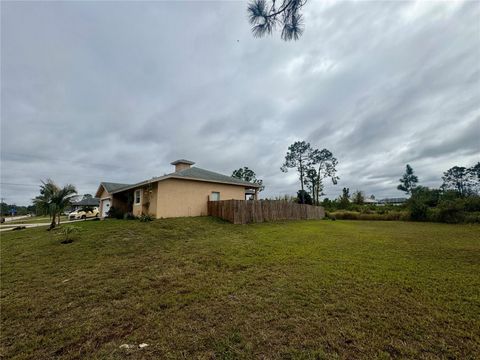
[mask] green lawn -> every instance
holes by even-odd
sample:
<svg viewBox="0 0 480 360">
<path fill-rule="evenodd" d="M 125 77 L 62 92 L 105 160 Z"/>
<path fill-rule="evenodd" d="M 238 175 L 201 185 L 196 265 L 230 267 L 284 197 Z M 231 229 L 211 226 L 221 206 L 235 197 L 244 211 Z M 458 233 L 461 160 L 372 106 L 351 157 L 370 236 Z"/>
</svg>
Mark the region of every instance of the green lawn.
<svg viewBox="0 0 480 360">
<path fill-rule="evenodd" d="M 72 244 L 61 244 L 58 235 L 40 228 L 1 234 L 1 357 L 21 359 L 85 358 L 222 359 L 387 359 L 391 358 L 432 359 L 475 359 L 480 351 L 480 226 L 400 222 L 340 221 L 302 221 L 245 225 L 233 225 L 210 218 L 159 220 L 148 223 L 114 220 L 77 223 L 82 230 Z M 119 348 L 123 344 L 137 345 L 146 342 L 149 347 L 127 349 Z"/>
</svg>

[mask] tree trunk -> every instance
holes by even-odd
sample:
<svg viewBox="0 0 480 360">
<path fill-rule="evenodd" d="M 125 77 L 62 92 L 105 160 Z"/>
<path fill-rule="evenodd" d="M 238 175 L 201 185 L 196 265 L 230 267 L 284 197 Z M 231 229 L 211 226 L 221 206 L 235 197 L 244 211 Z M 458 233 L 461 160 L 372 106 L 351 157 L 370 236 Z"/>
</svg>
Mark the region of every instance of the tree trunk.
<svg viewBox="0 0 480 360">
<path fill-rule="evenodd" d="M 317 177 L 317 182 L 316 197 L 316 201 L 318 205 L 320 204 L 319 199 L 319 193 L 321 181 L 321 165 L 319 165 Z"/>
<path fill-rule="evenodd" d="M 53 229 L 54 227 L 55 229 L 56 223 L 56 214 L 52 214 L 54 215 L 52 216 L 51 217 L 52 220 L 50 225 L 48 229 L 47 230 L 49 231 Z"/>
<path fill-rule="evenodd" d="M 301 190 L 301 203 L 303 204 L 305 203 L 304 196 L 304 191 L 303 174 L 303 166 L 301 158 L 300 158 L 299 162 L 300 166 L 300 172 Z"/>
<path fill-rule="evenodd" d="M 315 205 L 315 189 L 316 191 L 315 182 L 315 178 L 313 178 L 311 179 L 312 183 L 312 197 L 313 205 Z"/>
</svg>

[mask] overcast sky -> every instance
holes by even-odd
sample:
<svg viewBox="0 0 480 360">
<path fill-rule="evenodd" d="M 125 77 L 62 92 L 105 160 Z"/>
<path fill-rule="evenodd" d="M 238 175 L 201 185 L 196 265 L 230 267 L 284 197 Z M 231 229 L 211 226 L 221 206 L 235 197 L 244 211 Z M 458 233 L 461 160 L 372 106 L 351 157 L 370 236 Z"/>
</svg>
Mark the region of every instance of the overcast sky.
<svg viewBox="0 0 480 360">
<path fill-rule="evenodd" d="M 304 6 L 305 32 L 298 42 L 282 42 L 279 33 L 260 39 L 253 38 L 246 16 L 246 2 L 58 2 L 38 3 L 1 1 L 1 192 L 7 203 L 27 204 L 37 193 L 40 179 L 51 178 L 60 184 L 73 183 L 81 193 L 94 193 L 100 181 L 131 183 L 172 172 L 171 161 L 180 158 L 191 159 L 200 167 L 227 174 L 242 166 L 251 167 L 266 184 L 263 197 L 295 193 L 299 185 L 294 171 L 284 174 L 280 170 L 288 145 L 297 140 L 308 140 L 314 147 L 330 149 L 338 159 L 340 183 L 327 187 L 327 197 L 337 197 L 343 187 L 362 190 L 379 198 L 403 195 L 396 187 L 407 163 L 411 164 L 423 185 L 440 186 L 442 172 L 455 165 L 469 166 L 480 160 L 480 2 L 358 2 L 314 0 Z"/>
</svg>

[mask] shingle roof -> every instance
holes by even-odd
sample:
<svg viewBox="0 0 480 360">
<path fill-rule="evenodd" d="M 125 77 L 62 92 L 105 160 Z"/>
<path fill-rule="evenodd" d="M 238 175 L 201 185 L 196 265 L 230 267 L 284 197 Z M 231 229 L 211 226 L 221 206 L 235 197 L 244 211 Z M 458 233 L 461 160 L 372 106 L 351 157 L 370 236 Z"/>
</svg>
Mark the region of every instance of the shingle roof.
<svg viewBox="0 0 480 360">
<path fill-rule="evenodd" d="M 258 185 L 235 178 L 211 171 L 196 167 L 192 167 L 170 174 L 173 177 L 189 178 L 193 179 L 209 181 L 218 182 L 232 183 L 240 185 L 251 186 L 257 187 Z"/>
<path fill-rule="evenodd" d="M 239 185 L 251 188 L 256 188 L 260 187 L 259 185 L 214 172 L 196 167 L 190 167 L 190 168 L 175 172 L 159 177 L 157 177 L 134 184 L 129 185 L 121 184 L 114 184 L 116 185 L 123 185 L 111 191 L 107 190 L 110 193 L 114 193 L 126 190 L 147 184 L 165 180 L 171 178 L 184 179 L 188 179 L 211 182 Z M 112 184 L 114 183 L 101 183 L 105 186 L 104 184 Z"/>
<path fill-rule="evenodd" d="M 400 198 L 388 198 L 382 199 L 377 202 L 381 203 L 403 203 L 407 201 L 407 198 L 402 197 Z"/>
<path fill-rule="evenodd" d="M 128 187 L 132 185 L 130 184 L 126 184 L 107 182 L 101 182 L 101 184 L 109 194 L 115 191 L 124 187 Z"/>
<path fill-rule="evenodd" d="M 85 198 L 79 201 L 71 203 L 73 204 L 71 205 L 78 206 L 99 206 L 99 198 L 93 197 L 91 198 Z"/>
</svg>

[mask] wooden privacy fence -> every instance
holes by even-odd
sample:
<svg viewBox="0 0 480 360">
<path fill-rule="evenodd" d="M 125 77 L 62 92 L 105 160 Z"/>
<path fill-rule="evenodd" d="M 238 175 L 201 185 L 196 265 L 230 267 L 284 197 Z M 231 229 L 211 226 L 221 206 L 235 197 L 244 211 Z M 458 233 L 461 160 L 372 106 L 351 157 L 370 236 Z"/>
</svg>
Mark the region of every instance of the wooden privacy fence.
<svg viewBox="0 0 480 360">
<path fill-rule="evenodd" d="M 321 219 L 326 215 L 323 207 L 295 203 L 279 200 L 225 200 L 221 201 L 208 201 L 208 215 L 221 218 L 236 224 L 243 224 L 259 222 L 282 220 Z"/>
</svg>

